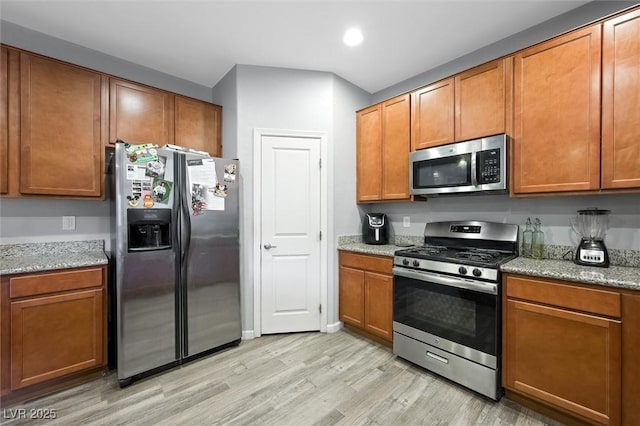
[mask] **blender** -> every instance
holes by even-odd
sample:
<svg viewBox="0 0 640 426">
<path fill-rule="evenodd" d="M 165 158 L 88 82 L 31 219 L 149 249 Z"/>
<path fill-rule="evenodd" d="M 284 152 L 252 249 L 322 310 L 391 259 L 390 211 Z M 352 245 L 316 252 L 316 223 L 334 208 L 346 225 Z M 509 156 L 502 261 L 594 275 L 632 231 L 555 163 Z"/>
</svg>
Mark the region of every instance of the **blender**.
<svg viewBox="0 0 640 426">
<path fill-rule="evenodd" d="M 574 263 L 580 265 L 604 267 L 609 267 L 609 256 L 605 245 L 604 240 L 609 223 L 608 215 L 611 210 L 602 210 L 596 208 L 592 209 L 579 210 L 575 222 L 571 223 L 573 230 L 582 237 L 575 254 Z"/>
</svg>

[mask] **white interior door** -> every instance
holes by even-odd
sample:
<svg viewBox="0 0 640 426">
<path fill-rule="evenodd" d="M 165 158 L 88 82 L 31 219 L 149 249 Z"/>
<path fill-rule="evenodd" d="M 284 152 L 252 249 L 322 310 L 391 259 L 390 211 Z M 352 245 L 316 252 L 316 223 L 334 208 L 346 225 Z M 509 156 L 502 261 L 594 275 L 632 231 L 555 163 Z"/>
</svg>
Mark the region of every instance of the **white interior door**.
<svg viewBox="0 0 640 426">
<path fill-rule="evenodd" d="M 320 192 L 320 138 L 263 135 L 261 146 L 261 317 L 263 334 L 315 330 L 320 330 L 321 277 L 320 264 L 321 197 Z"/>
</svg>

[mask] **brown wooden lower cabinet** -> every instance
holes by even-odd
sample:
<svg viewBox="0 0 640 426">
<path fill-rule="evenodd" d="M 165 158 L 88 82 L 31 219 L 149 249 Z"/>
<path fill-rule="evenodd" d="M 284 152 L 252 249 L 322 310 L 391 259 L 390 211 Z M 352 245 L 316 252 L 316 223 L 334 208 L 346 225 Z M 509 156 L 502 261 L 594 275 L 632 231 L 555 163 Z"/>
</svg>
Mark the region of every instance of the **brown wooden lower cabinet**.
<svg viewBox="0 0 640 426">
<path fill-rule="evenodd" d="M 589 424 L 608 425 L 633 424 L 622 421 L 622 376 L 623 353 L 622 334 L 624 319 L 622 315 L 622 295 L 618 292 L 576 285 L 565 282 L 505 274 L 503 330 L 503 387 Z"/>
<path fill-rule="evenodd" d="M 99 266 L 34 274 L 6 276 L 2 277 L 2 349 L 1 366 L 2 378 L 1 387 L 3 400 L 37 387 L 42 394 L 47 392 L 47 383 L 58 386 L 59 380 L 106 365 L 106 324 L 105 267 Z"/>
<path fill-rule="evenodd" d="M 393 288 L 392 267 L 392 258 L 384 256 L 377 256 L 340 251 L 339 258 L 339 319 L 350 328 L 389 346 L 393 341 L 392 319 L 392 292 Z"/>
</svg>

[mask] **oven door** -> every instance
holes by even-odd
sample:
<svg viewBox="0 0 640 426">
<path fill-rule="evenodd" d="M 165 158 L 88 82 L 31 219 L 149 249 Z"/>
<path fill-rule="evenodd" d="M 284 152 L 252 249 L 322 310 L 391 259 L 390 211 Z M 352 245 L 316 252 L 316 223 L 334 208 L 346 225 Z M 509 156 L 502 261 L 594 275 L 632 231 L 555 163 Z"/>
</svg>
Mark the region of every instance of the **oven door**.
<svg viewBox="0 0 640 426">
<path fill-rule="evenodd" d="M 500 314 L 499 303 L 499 286 L 495 283 L 490 283 L 462 278 L 452 277 L 440 274 L 394 267 L 393 309 L 394 331 L 415 339 L 493 368 L 497 368 L 498 355 Z"/>
</svg>

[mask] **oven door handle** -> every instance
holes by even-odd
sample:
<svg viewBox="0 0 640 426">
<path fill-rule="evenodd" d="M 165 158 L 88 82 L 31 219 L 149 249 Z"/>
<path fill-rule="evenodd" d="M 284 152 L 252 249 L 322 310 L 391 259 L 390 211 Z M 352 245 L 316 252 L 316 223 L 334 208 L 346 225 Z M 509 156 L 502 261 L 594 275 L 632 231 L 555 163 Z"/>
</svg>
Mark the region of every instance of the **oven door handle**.
<svg viewBox="0 0 640 426">
<path fill-rule="evenodd" d="M 455 278 L 423 271 L 416 271 L 408 270 L 398 267 L 393 267 L 393 275 L 439 284 L 447 286 L 470 290 L 495 295 L 498 293 L 498 288 L 497 284 L 487 283 Z"/>
</svg>

